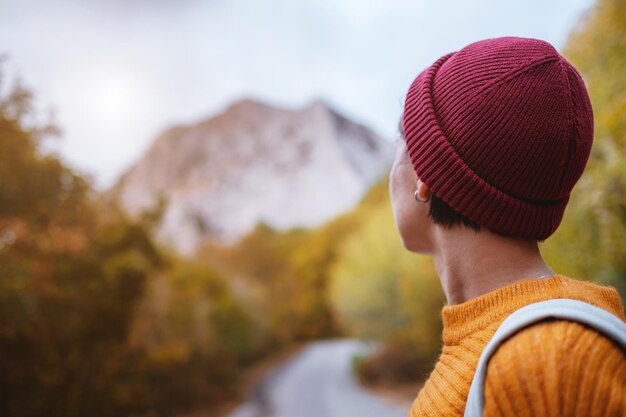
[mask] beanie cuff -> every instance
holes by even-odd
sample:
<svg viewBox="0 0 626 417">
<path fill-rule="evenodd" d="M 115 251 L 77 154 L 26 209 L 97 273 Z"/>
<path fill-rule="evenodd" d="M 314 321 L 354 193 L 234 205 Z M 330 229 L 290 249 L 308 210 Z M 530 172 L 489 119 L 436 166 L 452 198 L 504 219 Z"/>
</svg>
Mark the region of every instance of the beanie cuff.
<svg viewBox="0 0 626 417">
<path fill-rule="evenodd" d="M 435 111 L 432 89 L 434 79 L 438 70 L 455 52 L 443 56 L 419 75 L 413 82 L 408 92 L 402 122 L 408 153 L 415 171 L 419 177 L 432 191 L 435 195 L 443 200 L 454 209 L 471 220 L 497 233 L 539 240 L 546 239 L 556 230 L 562 219 L 567 204 L 570 197 L 569 193 L 561 199 L 549 201 L 534 201 L 517 197 L 498 189 L 476 174 L 461 158 L 446 137 L 437 118 Z"/>
</svg>

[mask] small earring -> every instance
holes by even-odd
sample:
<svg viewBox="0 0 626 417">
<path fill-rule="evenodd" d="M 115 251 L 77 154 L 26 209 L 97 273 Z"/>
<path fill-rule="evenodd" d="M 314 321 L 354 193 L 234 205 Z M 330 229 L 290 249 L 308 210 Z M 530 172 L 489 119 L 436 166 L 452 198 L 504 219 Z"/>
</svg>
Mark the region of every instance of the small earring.
<svg viewBox="0 0 626 417">
<path fill-rule="evenodd" d="M 419 196 L 419 195 L 417 188 L 414 192 L 414 195 L 416 202 L 421 203 L 427 203 L 429 200 L 430 202 L 430 193 L 428 197 L 429 198 L 423 199 L 422 200 Z"/>
</svg>

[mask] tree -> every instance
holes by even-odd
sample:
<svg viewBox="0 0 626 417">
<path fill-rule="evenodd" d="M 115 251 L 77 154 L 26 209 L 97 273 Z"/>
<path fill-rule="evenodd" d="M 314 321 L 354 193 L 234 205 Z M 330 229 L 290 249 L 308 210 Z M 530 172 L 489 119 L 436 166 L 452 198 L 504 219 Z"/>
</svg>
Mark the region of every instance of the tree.
<svg viewBox="0 0 626 417">
<path fill-rule="evenodd" d="M 40 154 L 40 141 L 59 130 L 51 124 L 37 125 L 32 103 L 32 94 L 18 83 L 5 92 L 0 83 L 0 235 L 0 414 L 9 416 L 48 415 L 53 416 L 116 415 L 140 408 L 137 401 L 129 402 L 118 388 L 128 365 L 138 357 L 126 344 L 135 305 L 151 272 L 162 265 L 162 258 L 144 227 L 127 220 L 118 212 L 100 211 L 90 186 L 82 177 L 64 165 L 54 156 Z"/>
<path fill-rule="evenodd" d="M 588 279 L 616 286 L 626 298 L 626 204 L 626 77 L 626 0 L 598 0 L 571 34 L 563 53 L 581 73 L 588 88 L 594 111 L 595 135 L 590 158 L 585 172 L 574 189 L 562 224 L 553 237 L 546 241 L 544 251 L 550 264 L 556 269 L 572 276 Z"/>
<path fill-rule="evenodd" d="M 341 321 L 351 335 L 365 339 L 382 341 L 379 351 L 364 361 L 359 362 L 359 374 L 367 380 L 385 379 L 394 381 L 417 380 L 431 368 L 440 350 L 441 322 L 439 312 L 445 301 L 431 260 L 428 256 L 412 254 L 405 249 L 397 233 L 388 196 L 388 178 L 383 178 L 370 193 L 371 197 L 358 207 L 353 215 L 362 218 L 361 226 L 345 240 L 338 250 L 336 261 L 331 268 L 330 299 Z"/>
</svg>

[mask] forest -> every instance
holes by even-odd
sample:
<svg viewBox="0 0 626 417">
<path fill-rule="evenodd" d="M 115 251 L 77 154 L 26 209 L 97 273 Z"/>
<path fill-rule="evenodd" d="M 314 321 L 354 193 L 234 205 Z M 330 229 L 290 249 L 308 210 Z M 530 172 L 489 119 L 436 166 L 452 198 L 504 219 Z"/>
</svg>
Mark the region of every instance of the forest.
<svg viewBox="0 0 626 417">
<path fill-rule="evenodd" d="M 439 354 L 441 324 L 439 312 L 446 302 L 430 258 L 405 251 L 393 222 L 385 175 L 353 210 L 313 230 L 295 229 L 279 233 L 263 223 L 234 246 L 204 245 L 195 258 L 183 257 L 157 243 L 154 234 L 162 206 L 131 219 L 113 202 L 96 192 L 90 182 L 52 155 L 43 153 L 43 143 L 62 135 L 52 121 L 40 121 L 34 93 L 19 83 L 10 83 L 0 65 L 0 414 L 4 416 L 176 416 L 203 406 L 212 411 L 241 398 L 241 383 L 253 365 L 295 344 L 323 338 L 352 337 L 383 342 L 375 354 L 354 362 L 361 381 L 400 384 L 425 378 Z M 599 0 L 571 34 L 562 52 L 579 70 L 588 86 L 594 110 L 595 137 L 589 164 L 574 190 L 559 231 L 539 246 L 548 264 L 560 274 L 610 285 L 626 296 L 626 65 L 626 0 Z"/>
</svg>

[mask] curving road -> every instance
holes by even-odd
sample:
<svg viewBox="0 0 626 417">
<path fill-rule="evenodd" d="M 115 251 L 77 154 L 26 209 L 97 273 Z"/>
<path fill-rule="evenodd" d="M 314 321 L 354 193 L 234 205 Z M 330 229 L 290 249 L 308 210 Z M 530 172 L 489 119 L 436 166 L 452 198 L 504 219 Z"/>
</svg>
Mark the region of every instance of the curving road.
<svg viewBox="0 0 626 417">
<path fill-rule="evenodd" d="M 247 402 L 237 408 L 227 417 L 384 417 L 405 417 L 411 404 L 401 407 L 376 396 L 361 388 L 351 374 L 351 362 L 354 355 L 367 352 L 371 347 L 361 341 L 349 339 L 337 339 L 313 342 L 288 361 L 274 370 L 261 382 Z"/>
</svg>

